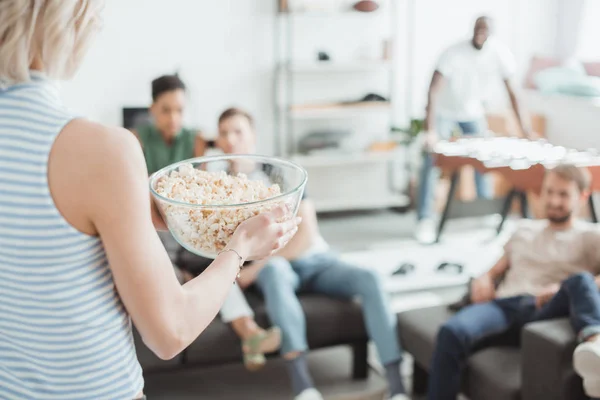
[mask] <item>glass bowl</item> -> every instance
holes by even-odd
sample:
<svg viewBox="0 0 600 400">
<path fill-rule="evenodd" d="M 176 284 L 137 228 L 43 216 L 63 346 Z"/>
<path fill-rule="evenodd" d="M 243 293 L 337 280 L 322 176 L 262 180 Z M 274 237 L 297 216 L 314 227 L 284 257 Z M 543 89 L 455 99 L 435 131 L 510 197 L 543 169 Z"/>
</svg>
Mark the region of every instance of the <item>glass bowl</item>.
<svg viewBox="0 0 600 400">
<path fill-rule="evenodd" d="M 220 250 L 224 249 L 238 225 L 248 218 L 270 210 L 280 205 L 285 205 L 287 212 L 283 220 L 296 216 L 307 180 L 307 172 L 301 167 L 291 162 L 273 157 L 250 155 L 221 155 L 223 156 L 200 157 L 176 163 L 162 169 L 150 176 L 150 190 L 161 214 L 175 240 L 187 250 L 197 255 L 208 258 L 215 258 Z"/>
</svg>

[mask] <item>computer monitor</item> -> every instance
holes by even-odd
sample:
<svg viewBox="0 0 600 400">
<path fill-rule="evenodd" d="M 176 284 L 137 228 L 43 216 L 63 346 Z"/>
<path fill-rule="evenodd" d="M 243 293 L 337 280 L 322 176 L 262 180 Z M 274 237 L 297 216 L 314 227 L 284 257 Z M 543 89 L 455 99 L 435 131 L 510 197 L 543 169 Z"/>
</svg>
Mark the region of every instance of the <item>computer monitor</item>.
<svg viewBox="0 0 600 400">
<path fill-rule="evenodd" d="M 127 129 L 133 129 L 137 127 L 142 125 L 147 124 L 151 121 L 151 117 L 149 112 L 149 108 L 145 107 L 125 107 L 122 109 L 123 127 Z"/>
</svg>

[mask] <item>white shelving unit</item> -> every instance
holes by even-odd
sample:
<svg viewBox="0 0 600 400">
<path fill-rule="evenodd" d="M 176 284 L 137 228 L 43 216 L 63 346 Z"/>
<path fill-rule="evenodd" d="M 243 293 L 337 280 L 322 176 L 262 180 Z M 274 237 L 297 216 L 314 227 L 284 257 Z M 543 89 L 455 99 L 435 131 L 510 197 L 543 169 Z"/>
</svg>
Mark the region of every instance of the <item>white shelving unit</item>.
<svg viewBox="0 0 600 400">
<path fill-rule="evenodd" d="M 391 62 L 387 60 L 360 60 L 353 62 L 345 62 L 323 61 L 293 63 L 289 65 L 283 64 L 278 67 L 282 70 L 287 70 L 293 73 L 319 73 L 323 72 L 338 73 L 346 73 L 370 71 L 374 71 L 388 69 L 391 67 Z"/>
<path fill-rule="evenodd" d="M 340 47 L 358 42 L 346 36 L 350 32 L 365 32 L 369 33 L 387 23 L 389 32 L 385 38 L 370 42 L 370 46 L 379 46 L 383 54 L 383 39 L 394 41 L 394 13 L 393 0 L 385 1 L 377 11 L 370 13 L 354 12 L 349 5 L 337 11 L 293 12 L 282 11 L 277 15 L 275 95 L 277 146 L 279 155 L 291 159 L 306 168 L 309 173 L 308 193 L 315 202 L 318 211 L 362 210 L 406 206 L 409 199 L 403 194 L 406 187 L 398 188 L 396 174 L 407 174 L 402 166 L 406 156 L 403 148 L 387 151 L 368 151 L 371 142 L 389 140 L 391 127 L 394 60 L 383 55 L 367 57 L 337 57 L 335 48 L 326 48 L 332 60 L 316 61 L 316 52 L 305 52 L 301 42 L 313 38 L 327 43 L 326 32 L 338 36 Z M 309 131 L 346 130 L 351 132 L 350 148 L 345 148 L 302 154 L 298 153 L 298 143 Z M 385 97 L 387 101 L 359 101 L 366 93 L 375 93 Z M 365 88 L 353 90 L 357 95 L 350 95 L 350 86 L 358 86 L 365 81 Z M 320 92 L 333 89 L 327 96 Z M 313 97 L 304 93 L 313 91 Z M 338 29 L 336 21 L 343 26 Z M 372 82 L 383 83 L 377 86 Z"/>
<path fill-rule="evenodd" d="M 372 102 L 372 103 L 361 105 L 333 105 L 326 107 L 315 107 L 300 105 L 293 105 L 285 111 L 289 112 L 289 117 L 293 119 L 329 119 L 352 118 L 359 114 L 362 116 L 375 113 L 382 113 L 390 114 L 391 106 L 389 102 Z"/>
<path fill-rule="evenodd" d="M 386 163 L 403 157 L 403 151 L 391 150 L 393 151 L 381 152 L 366 152 L 357 154 L 337 152 L 325 152 L 312 155 L 295 155 L 290 158 L 290 160 L 306 167 L 328 167 L 352 165 L 378 163 Z"/>
</svg>

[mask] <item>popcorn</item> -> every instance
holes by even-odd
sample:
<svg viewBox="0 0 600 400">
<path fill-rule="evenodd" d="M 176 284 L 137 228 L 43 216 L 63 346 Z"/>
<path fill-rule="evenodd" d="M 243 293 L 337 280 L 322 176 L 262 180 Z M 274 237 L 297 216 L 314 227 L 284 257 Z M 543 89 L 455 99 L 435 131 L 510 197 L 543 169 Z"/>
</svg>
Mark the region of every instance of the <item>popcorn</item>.
<svg viewBox="0 0 600 400">
<path fill-rule="evenodd" d="M 193 168 L 192 164 L 182 164 L 179 169 L 157 179 L 154 190 L 161 196 L 179 202 L 192 205 L 206 205 L 206 208 L 172 204 L 166 201 L 157 200 L 173 235 L 189 249 L 206 256 L 213 256 L 225 248 L 238 225 L 247 219 L 272 209 L 284 203 L 283 200 L 267 202 L 263 201 L 282 194 L 278 184 L 268 185 L 263 179 L 250 179 L 246 174 L 228 175 L 225 171 L 209 172 Z M 228 205 L 238 205 L 235 207 L 219 207 Z M 257 204 L 245 204 L 245 203 L 261 202 Z"/>
</svg>

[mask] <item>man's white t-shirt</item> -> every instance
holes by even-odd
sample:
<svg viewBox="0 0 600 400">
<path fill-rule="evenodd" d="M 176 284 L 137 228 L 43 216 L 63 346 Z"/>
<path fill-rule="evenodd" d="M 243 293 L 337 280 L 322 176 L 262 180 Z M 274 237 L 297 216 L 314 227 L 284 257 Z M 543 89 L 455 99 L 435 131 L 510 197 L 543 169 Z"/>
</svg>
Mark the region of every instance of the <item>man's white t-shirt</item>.
<svg viewBox="0 0 600 400">
<path fill-rule="evenodd" d="M 514 58 L 509 49 L 490 37 L 481 50 L 477 50 L 470 41 L 463 41 L 448 48 L 440 57 L 436 70 L 445 77 L 445 84 L 441 91 L 437 108 L 438 116 L 462 122 L 478 120 L 484 117 L 485 113 L 483 102 L 495 82 L 511 78 L 515 71 L 516 65 Z"/>
</svg>

